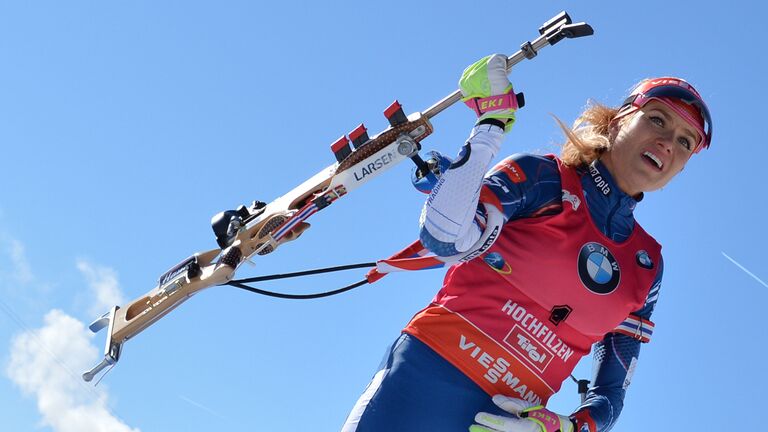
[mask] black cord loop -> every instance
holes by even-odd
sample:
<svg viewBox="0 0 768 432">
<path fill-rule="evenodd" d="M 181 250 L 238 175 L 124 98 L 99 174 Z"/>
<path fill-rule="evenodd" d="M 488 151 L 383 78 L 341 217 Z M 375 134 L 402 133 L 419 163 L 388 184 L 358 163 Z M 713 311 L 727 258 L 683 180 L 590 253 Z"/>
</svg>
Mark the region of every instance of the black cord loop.
<svg viewBox="0 0 768 432">
<path fill-rule="evenodd" d="M 368 283 L 368 279 L 364 279 L 358 282 L 335 290 L 317 293 L 307 294 L 292 294 L 282 293 L 264 290 L 245 285 L 247 283 L 259 282 L 296 277 L 340 271 L 362 268 L 368 268 L 377 266 L 375 262 L 362 263 L 322 268 L 290 273 L 277 274 L 248 278 L 232 280 L 225 284 L 254 293 L 277 298 L 297 300 L 301 300 L 321 298 L 343 293 Z"/>
<path fill-rule="evenodd" d="M 273 297 L 285 299 L 298 300 L 316 299 L 319 298 L 327 297 L 345 292 L 366 284 L 368 283 L 368 279 L 363 279 L 363 280 L 347 286 L 335 290 L 324 292 L 309 294 L 291 294 L 268 291 L 259 289 L 234 281 L 227 283 L 228 285 L 258 294 Z"/>
</svg>

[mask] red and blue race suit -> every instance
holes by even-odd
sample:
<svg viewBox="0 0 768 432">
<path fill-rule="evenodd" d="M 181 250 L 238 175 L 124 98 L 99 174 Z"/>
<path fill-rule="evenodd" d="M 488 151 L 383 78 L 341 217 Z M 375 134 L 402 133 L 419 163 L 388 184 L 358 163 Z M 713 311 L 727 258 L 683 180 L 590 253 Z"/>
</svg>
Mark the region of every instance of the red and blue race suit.
<svg viewBox="0 0 768 432">
<path fill-rule="evenodd" d="M 585 354 L 594 349 L 595 371 L 587 398 L 572 416 L 583 430 L 606 432 L 614 425 L 623 406 L 624 396 L 637 360 L 641 341 L 646 341 L 651 328 L 649 319 L 658 295 L 662 273 L 660 246 L 634 221 L 633 212 L 637 201 L 620 190 L 603 164 L 598 161 L 582 170 L 565 167 L 556 158 L 521 154 L 506 158 L 485 176 L 482 201 L 496 206 L 504 212 L 506 224 L 494 246 L 479 258 L 451 267 L 446 276 L 444 285 L 431 304 L 416 315 L 387 354 L 380 369 L 348 419 L 343 431 L 425 430 L 466 431 L 477 411 L 500 412 L 490 401 L 490 395 L 499 393 L 544 404 Z M 422 244 L 450 256 L 452 246 L 433 238 L 427 230 L 422 230 Z"/>
</svg>

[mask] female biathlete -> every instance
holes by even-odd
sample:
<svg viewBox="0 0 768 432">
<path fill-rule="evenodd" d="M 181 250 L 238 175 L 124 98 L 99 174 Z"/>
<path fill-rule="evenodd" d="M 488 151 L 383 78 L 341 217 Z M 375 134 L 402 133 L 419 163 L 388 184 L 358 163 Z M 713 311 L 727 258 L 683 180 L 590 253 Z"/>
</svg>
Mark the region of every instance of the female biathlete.
<svg viewBox="0 0 768 432">
<path fill-rule="evenodd" d="M 681 171 L 692 155 L 711 145 L 711 116 L 697 91 L 682 79 L 668 77 L 641 81 L 618 110 L 594 103 L 588 106 L 573 129 L 569 129 L 560 157 L 517 154 L 503 160 L 486 174 L 515 118 L 516 98 L 506 74 L 506 56 L 492 55 L 465 69 L 459 84 L 466 103 L 480 116 L 461 152 L 432 189 L 421 216 L 421 243 L 437 255 L 451 256 L 470 249 L 481 238 L 489 212 L 503 213 L 504 224 L 494 244 L 478 258 L 452 266 L 432 303 L 413 317 L 386 355 L 381 366 L 343 425 L 343 432 L 474 431 L 545 432 L 608 431 L 616 422 L 636 364 L 641 342 L 648 342 L 654 328 L 650 318 L 658 297 L 663 267 L 660 245 L 634 220 L 633 211 L 645 192 L 660 189 Z M 595 374 L 585 401 L 570 416 L 556 414 L 543 407 L 592 346 L 594 350 Z"/>
</svg>

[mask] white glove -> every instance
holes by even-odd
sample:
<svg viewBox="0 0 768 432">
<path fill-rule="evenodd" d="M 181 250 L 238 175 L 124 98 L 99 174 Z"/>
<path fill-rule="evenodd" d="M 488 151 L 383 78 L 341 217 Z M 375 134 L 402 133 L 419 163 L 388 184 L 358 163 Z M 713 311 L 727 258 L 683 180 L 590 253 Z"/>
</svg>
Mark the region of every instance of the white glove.
<svg viewBox="0 0 768 432">
<path fill-rule="evenodd" d="M 499 407 L 516 417 L 499 416 L 483 412 L 478 413 L 475 417 L 475 423 L 469 428 L 470 432 L 574 432 L 574 426 L 570 418 L 556 414 L 539 405 L 534 405 L 527 401 L 496 394 L 492 400 Z"/>
</svg>

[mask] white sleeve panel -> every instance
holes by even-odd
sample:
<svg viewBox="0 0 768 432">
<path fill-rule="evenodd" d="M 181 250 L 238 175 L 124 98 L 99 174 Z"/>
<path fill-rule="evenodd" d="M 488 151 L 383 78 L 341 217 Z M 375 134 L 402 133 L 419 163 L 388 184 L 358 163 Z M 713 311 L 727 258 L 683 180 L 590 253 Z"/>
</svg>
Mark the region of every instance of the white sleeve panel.
<svg viewBox="0 0 768 432">
<path fill-rule="evenodd" d="M 484 176 L 500 148 L 504 136 L 502 128 L 491 125 L 480 125 L 474 127 L 462 152 L 452 166 L 440 178 L 424 206 L 421 217 L 421 224 L 436 240 L 446 243 L 453 243 L 457 251 L 463 252 L 473 245 L 483 232 L 474 221 Z"/>
</svg>

